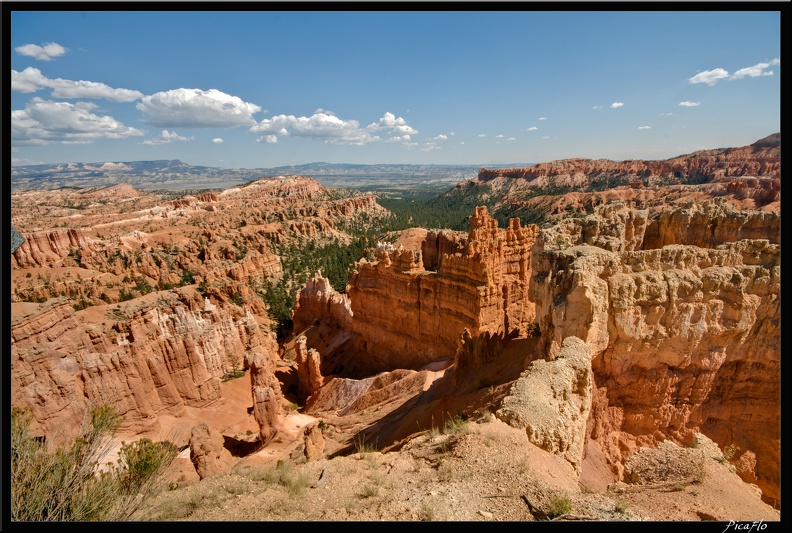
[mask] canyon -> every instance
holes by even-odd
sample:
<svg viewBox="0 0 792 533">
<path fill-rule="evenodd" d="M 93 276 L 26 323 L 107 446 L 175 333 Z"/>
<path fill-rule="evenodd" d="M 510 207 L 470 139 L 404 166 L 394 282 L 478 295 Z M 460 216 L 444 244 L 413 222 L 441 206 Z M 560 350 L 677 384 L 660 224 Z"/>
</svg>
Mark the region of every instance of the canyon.
<svg viewBox="0 0 792 533">
<path fill-rule="evenodd" d="M 346 243 L 390 216 L 373 195 L 325 188 L 307 177 L 262 178 L 241 186 L 180 197 L 141 191 L 124 184 L 101 188 L 26 191 L 12 195 L 12 224 L 26 240 L 12 255 L 11 405 L 32 408 L 39 434 L 49 439 L 72 438 L 87 408 L 100 403 L 112 404 L 125 418 L 120 433 L 126 438 L 167 434 L 192 457 L 181 462 L 183 484 L 202 484 L 230 469 L 285 459 L 306 466 L 344 461 L 361 449 L 376 449 L 382 457 L 421 456 L 420 447 L 437 424 L 469 422 L 479 436 L 494 431 L 532 457 L 534 475 L 576 494 L 625 494 L 652 481 L 677 479 L 661 468 L 691 454 L 718 458 L 709 475 L 728 466 L 730 487 L 747 502 L 736 519 L 773 519 L 780 500 L 780 134 L 745 147 L 701 152 L 661 162 L 569 160 L 516 169 L 481 170 L 478 177 L 454 189 L 487 188 L 499 207 L 542 209 L 549 219 L 541 227 L 513 218 L 502 228 L 486 206 L 475 207 L 467 231 L 414 228 L 390 234 L 351 265 L 345 291 L 312 271 L 296 295 L 289 334 L 283 338 L 264 299 L 268 285 L 285 277 L 286 251 L 297 243 Z M 728 520 L 730 510 L 714 505 L 695 512 L 685 519 Z M 229 448 L 223 464 L 206 463 L 209 446 Z M 475 446 L 473 435 L 458 438 L 453 454 Z M 238 383 L 244 384 L 241 397 L 227 392 Z M 540 519 L 523 508 L 517 519 Z M 659 465 L 652 454 L 666 454 Z"/>
</svg>

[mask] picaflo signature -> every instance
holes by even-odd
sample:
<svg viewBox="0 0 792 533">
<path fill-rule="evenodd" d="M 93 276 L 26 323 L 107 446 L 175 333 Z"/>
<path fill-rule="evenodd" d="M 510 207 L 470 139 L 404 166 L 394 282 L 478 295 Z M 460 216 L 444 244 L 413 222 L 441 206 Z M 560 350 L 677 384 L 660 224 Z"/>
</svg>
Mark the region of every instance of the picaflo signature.
<svg viewBox="0 0 792 533">
<path fill-rule="evenodd" d="M 729 521 L 726 527 L 722 533 L 725 533 L 731 529 L 734 531 L 739 531 L 745 533 L 749 533 L 756 529 L 756 531 L 763 531 L 768 525 L 761 520 L 758 521 L 746 522 Z"/>
</svg>

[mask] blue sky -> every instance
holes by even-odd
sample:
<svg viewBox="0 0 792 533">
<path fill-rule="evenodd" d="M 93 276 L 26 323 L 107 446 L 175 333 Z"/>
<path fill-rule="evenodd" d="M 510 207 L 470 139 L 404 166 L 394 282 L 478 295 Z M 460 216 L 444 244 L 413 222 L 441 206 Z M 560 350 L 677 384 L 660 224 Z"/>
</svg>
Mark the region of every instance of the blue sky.
<svg viewBox="0 0 792 533">
<path fill-rule="evenodd" d="M 315 162 L 441 164 L 535 163 L 573 157 L 622 159 L 663 159 L 703 149 L 746 145 L 780 130 L 780 13 L 776 11 L 593 11 L 433 12 L 309 12 L 252 11 L 12 12 L 10 37 L 12 164 L 180 159 L 194 165 L 252 168 Z"/>
</svg>

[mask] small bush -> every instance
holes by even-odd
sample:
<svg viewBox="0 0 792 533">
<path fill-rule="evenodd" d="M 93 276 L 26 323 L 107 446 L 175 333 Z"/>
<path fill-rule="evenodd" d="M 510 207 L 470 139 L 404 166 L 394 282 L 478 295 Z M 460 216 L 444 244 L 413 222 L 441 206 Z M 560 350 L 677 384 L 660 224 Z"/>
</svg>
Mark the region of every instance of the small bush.
<svg viewBox="0 0 792 533">
<path fill-rule="evenodd" d="M 461 415 L 457 415 L 456 417 L 450 418 L 445 422 L 444 429 L 444 433 L 450 435 L 462 435 L 467 434 L 469 430 L 466 418 Z"/>
<path fill-rule="evenodd" d="M 625 514 L 628 510 L 629 509 L 629 505 L 625 502 L 621 500 L 617 500 L 615 506 L 615 511 L 621 514 Z"/>
<path fill-rule="evenodd" d="M 551 516 L 555 518 L 571 512 L 572 508 L 571 502 L 568 498 L 564 498 L 556 496 L 554 496 L 551 502 L 550 511 Z"/>
<path fill-rule="evenodd" d="M 377 496 L 379 493 L 379 489 L 377 486 L 369 485 L 365 485 L 362 489 L 360 494 L 361 498 L 368 498 Z"/>
<path fill-rule="evenodd" d="M 109 450 L 115 433 L 123 420 L 112 407 L 101 406 L 89 412 L 77 436 L 70 445 L 55 447 L 31 436 L 29 430 L 34 417 L 30 410 L 12 409 L 11 434 L 11 513 L 13 521 L 58 521 L 127 520 L 137 512 L 146 500 L 159 490 L 158 481 L 165 469 L 176 456 L 177 450 L 173 444 L 144 442 L 123 446 L 117 466 L 108 462 L 108 471 L 98 472 L 98 462 Z"/>
<path fill-rule="evenodd" d="M 288 492 L 291 496 L 300 496 L 310 484 L 310 480 L 307 474 L 300 471 L 290 462 L 286 461 L 278 461 L 276 466 L 263 469 L 257 469 L 250 474 L 251 479 L 272 484 L 277 484 L 286 488 Z"/>
</svg>

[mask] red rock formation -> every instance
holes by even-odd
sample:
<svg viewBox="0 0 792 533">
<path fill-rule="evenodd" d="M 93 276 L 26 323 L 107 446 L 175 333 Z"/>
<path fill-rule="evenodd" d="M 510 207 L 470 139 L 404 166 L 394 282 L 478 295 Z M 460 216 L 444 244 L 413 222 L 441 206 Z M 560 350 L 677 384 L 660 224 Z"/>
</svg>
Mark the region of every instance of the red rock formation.
<svg viewBox="0 0 792 533">
<path fill-rule="evenodd" d="M 320 354 L 314 348 L 307 348 L 307 337 L 301 335 L 297 340 L 295 344 L 298 381 L 298 394 L 303 403 L 312 395 L 322 387 L 325 382 L 321 373 Z"/>
<path fill-rule="evenodd" d="M 525 305 L 529 277 L 530 251 L 537 234 L 536 226 L 522 228 L 515 219 L 507 230 L 500 230 L 484 208 L 479 208 L 471 221 L 471 229 L 464 246 L 457 236 L 447 232 L 429 233 L 420 250 L 394 249 L 385 245 L 379 248 L 375 262 L 357 262 L 348 286 L 349 304 L 354 320 L 344 318 L 337 321 L 349 324 L 359 351 L 369 354 L 365 362 L 369 369 L 416 368 L 433 361 L 454 357 L 462 332 L 466 329 L 474 336 L 487 332 L 492 335 L 524 334 L 533 322 L 532 307 Z M 294 314 L 295 328 L 298 332 L 328 315 L 323 311 L 329 300 L 313 296 L 316 292 L 315 283 L 301 292 Z M 452 256 L 444 250 L 455 251 Z"/>
<path fill-rule="evenodd" d="M 206 424 L 200 424 L 192 429 L 190 441 L 190 458 L 198 475 L 202 479 L 212 476 L 225 474 L 230 470 L 233 460 L 231 453 L 224 446 L 224 439 L 222 434 L 212 429 Z"/>
<path fill-rule="evenodd" d="M 607 160 L 569 159 L 537 164 L 530 167 L 499 169 L 493 170 L 484 168 L 479 172 L 478 181 L 485 182 L 501 177 L 528 181 L 542 187 L 579 186 L 603 179 L 617 180 L 625 184 L 639 180 L 647 185 L 711 181 L 732 176 L 761 176 L 780 178 L 780 133 L 745 147 L 703 151 L 662 161 L 628 161 L 616 162 Z"/>
<path fill-rule="evenodd" d="M 779 246 L 766 240 L 740 239 L 757 213 L 732 212 L 727 205 L 714 205 L 688 208 L 701 216 L 703 229 L 722 222 L 721 231 L 706 231 L 706 243 L 697 237 L 701 228 L 690 228 L 690 218 L 675 210 L 665 218 L 664 235 L 675 235 L 678 242 L 690 234 L 693 243 L 667 245 L 660 249 L 612 251 L 585 245 L 565 247 L 548 246 L 554 235 L 565 235 L 574 246 L 580 230 L 567 232 L 570 225 L 586 226 L 585 218 L 544 232 L 534 252 L 532 293 L 545 351 L 550 360 L 558 354 L 563 340 L 572 335 L 582 339 L 591 347 L 595 391 L 588 433 L 618 468 L 624 458 L 637 447 L 654 445 L 667 438 L 684 444 L 699 430 L 723 446 L 734 444 L 757 455 L 756 477 L 767 498 L 778 498 L 780 390 L 780 298 Z"/>
<path fill-rule="evenodd" d="M 274 374 L 274 341 L 269 337 L 270 351 L 260 350 L 252 350 L 247 353 L 245 360 L 246 365 L 250 370 L 251 387 L 253 402 L 253 411 L 254 417 L 260 428 L 259 433 L 263 445 L 267 444 L 281 426 L 282 416 L 281 401 L 282 397 L 279 383 Z"/>
<path fill-rule="evenodd" d="M 48 232 L 39 232 L 31 234 L 23 234 L 25 241 L 12 255 L 12 266 L 22 268 L 47 265 L 60 262 L 75 250 L 94 250 L 94 241 L 77 228 L 68 230 L 59 230 Z"/>
<path fill-rule="evenodd" d="M 46 434 L 52 434 L 58 430 L 76 428 L 86 407 L 96 403 L 106 403 L 116 407 L 124 419 L 123 431 L 132 433 L 152 430 L 158 428 L 158 415 L 168 413 L 178 415 L 185 406 L 200 407 L 216 401 L 220 395 L 219 383 L 222 376 L 243 364 L 242 355 L 249 351 L 271 359 L 274 355 L 254 316 L 234 306 L 221 307 L 199 297 L 200 302 L 189 297 L 188 293 L 167 291 L 113 306 L 97 306 L 78 312 L 66 300 L 51 300 L 45 304 L 11 304 L 17 317 L 12 323 L 12 361 L 11 379 L 12 405 L 31 408 L 38 423 Z M 31 309 L 32 313 L 21 315 L 22 306 Z"/>
</svg>

